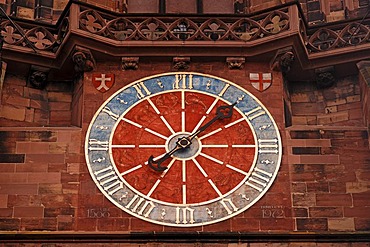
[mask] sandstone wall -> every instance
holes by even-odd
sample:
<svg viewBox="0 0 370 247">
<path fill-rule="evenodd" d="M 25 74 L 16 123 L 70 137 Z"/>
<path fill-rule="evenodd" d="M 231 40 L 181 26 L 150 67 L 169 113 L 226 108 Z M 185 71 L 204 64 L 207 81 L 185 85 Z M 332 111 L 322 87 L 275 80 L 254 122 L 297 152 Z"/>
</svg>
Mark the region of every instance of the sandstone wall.
<svg viewBox="0 0 370 247">
<path fill-rule="evenodd" d="M 268 65 L 248 62 L 242 70 L 230 70 L 224 62 L 192 62 L 188 70 L 215 75 L 235 82 L 252 92 L 270 111 L 280 128 L 283 141 L 283 160 L 277 179 L 264 197 L 250 209 L 233 218 L 214 225 L 185 229 L 193 233 L 214 233 L 216 239 L 221 237 L 216 232 L 276 234 L 282 237 L 280 246 L 322 246 L 311 239 L 312 243 L 289 243 L 289 233 L 302 234 L 343 234 L 354 235 L 360 238 L 370 232 L 370 209 L 369 200 L 370 172 L 369 139 L 367 125 L 369 116 L 363 113 L 370 109 L 367 102 L 368 88 L 361 74 L 338 79 L 335 86 L 325 89 L 317 89 L 314 82 L 287 82 L 285 88 L 280 72 L 273 72 L 273 85 L 264 92 L 258 92 L 248 82 L 249 72 L 264 71 L 269 69 Z M 70 242 L 65 244 L 60 243 L 52 246 L 81 246 L 74 239 L 83 233 L 89 236 L 96 234 L 117 234 L 126 235 L 151 232 L 164 233 L 179 232 L 178 228 L 158 226 L 135 218 L 112 205 L 97 189 L 88 172 L 84 158 L 84 138 L 88 124 L 98 107 L 115 91 L 131 82 L 147 76 L 174 70 L 171 62 L 144 60 L 139 64 L 139 70 L 121 71 L 115 63 L 100 63 L 94 72 L 85 73 L 84 80 L 74 84 L 52 83 L 43 91 L 30 88 L 23 77 L 10 74 L 6 75 L 2 92 L 0 139 L 0 231 L 7 233 L 8 237 L 15 233 L 22 235 L 33 231 L 56 239 L 56 234 L 65 234 Z M 105 94 L 98 92 L 91 83 L 92 73 L 102 73 L 107 71 L 116 75 L 116 84 Z M 218 242 L 201 246 L 266 246 L 259 243 L 243 244 Z M 354 243 L 342 242 L 327 246 L 368 246 L 368 243 Z M 171 246 L 164 243 L 142 243 L 142 246 Z M 291 116 L 284 116 L 284 99 L 285 105 L 291 109 Z M 38 244 L 18 243 L 13 246 L 42 246 Z M 292 126 L 285 126 L 285 119 L 291 117 Z M 194 243 L 183 243 L 183 246 L 194 246 Z M 104 246 L 97 243 L 89 246 Z M 0 241 L 0 246 L 7 246 Z"/>
</svg>

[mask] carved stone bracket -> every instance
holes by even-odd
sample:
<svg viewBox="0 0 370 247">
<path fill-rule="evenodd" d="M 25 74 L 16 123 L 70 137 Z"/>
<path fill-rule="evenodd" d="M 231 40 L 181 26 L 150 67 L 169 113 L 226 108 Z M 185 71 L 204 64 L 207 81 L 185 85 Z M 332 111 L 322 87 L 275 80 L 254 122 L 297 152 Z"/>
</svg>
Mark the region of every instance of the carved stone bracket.
<svg viewBox="0 0 370 247">
<path fill-rule="evenodd" d="M 89 49 L 84 48 L 77 46 L 76 47 L 72 55 L 72 59 L 75 64 L 74 68 L 77 73 L 81 73 L 91 71 L 95 68 L 95 61 L 91 52 Z"/>
<path fill-rule="evenodd" d="M 333 66 L 330 66 L 321 68 L 315 70 L 316 77 L 316 81 L 317 87 L 321 89 L 326 88 L 328 88 L 334 85 L 335 81 L 335 77 L 334 75 L 335 73 L 334 68 Z"/>
<path fill-rule="evenodd" d="M 273 58 L 270 63 L 270 67 L 271 69 L 276 71 L 280 71 L 284 74 L 288 73 L 290 70 L 295 57 L 293 52 L 293 48 L 291 47 L 286 47 L 288 48 L 280 49 L 278 50 Z"/>
<path fill-rule="evenodd" d="M 227 57 L 226 62 L 228 66 L 229 69 L 240 69 L 238 70 L 242 69 L 245 63 L 245 58 L 243 57 Z"/>
<path fill-rule="evenodd" d="M 47 85 L 48 81 L 47 80 L 48 74 L 50 70 L 49 68 L 48 68 L 37 66 L 32 65 L 30 70 L 29 75 L 27 80 L 29 85 L 34 88 L 39 89 L 44 89 Z"/>
<path fill-rule="evenodd" d="M 363 60 L 365 61 L 361 61 L 356 64 L 358 68 L 360 73 L 363 77 L 363 78 L 368 86 L 369 88 L 370 86 L 370 60 Z"/>
<path fill-rule="evenodd" d="M 173 68 L 179 70 L 185 70 L 189 68 L 190 61 L 190 57 L 174 57 L 173 60 Z"/>
<path fill-rule="evenodd" d="M 122 70 L 137 70 L 138 68 L 139 61 L 139 57 L 122 57 L 121 60 L 121 66 Z"/>
</svg>

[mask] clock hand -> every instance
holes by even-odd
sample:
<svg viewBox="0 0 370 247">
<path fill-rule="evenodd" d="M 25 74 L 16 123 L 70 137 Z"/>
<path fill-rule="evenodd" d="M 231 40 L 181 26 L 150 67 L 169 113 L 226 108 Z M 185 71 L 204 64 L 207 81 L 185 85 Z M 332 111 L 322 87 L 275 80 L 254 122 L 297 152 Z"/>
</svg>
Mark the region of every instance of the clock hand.
<svg viewBox="0 0 370 247">
<path fill-rule="evenodd" d="M 216 116 L 192 134 L 189 136 L 187 138 L 191 145 L 191 140 L 192 140 L 199 134 L 204 131 L 215 122 L 220 119 L 224 119 L 232 117 L 233 111 L 233 107 L 238 103 L 236 102 L 231 105 L 225 105 L 219 106 L 216 110 Z"/>
<path fill-rule="evenodd" d="M 176 143 L 176 146 L 171 150 L 159 159 L 154 161 L 154 156 L 152 155 L 149 157 L 148 162 L 149 167 L 156 171 L 163 171 L 167 169 L 167 167 L 164 167 L 160 165 L 166 160 L 171 157 L 171 155 L 178 151 L 178 150 L 186 148 L 190 146 L 191 142 L 192 141 L 189 141 L 187 137 L 182 137 L 181 139 L 180 137 Z M 153 165 L 156 164 L 156 166 Z"/>
<path fill-rule="evenodd" d="M 149 157 L 148 162 L 149 167 L 156 171 L 163 171 L 167 169 L 167 167 L 165 167 L 161 166 L 162 163 L 169 158 L 176 152 L 179 150 L 186 148 L 190 146 L 192 142 L 191 141 L 199 134 L 204 131 L 216 121 L 220 119 L 224 119 L 229 118 L 231 117 L 233 112 L 233 108 L 237 103 L 236 101 L 235 103 L 231 105 L 227 105 L 219 106 L 216 110 L 216 116 L 207 123 L 198 129 L 198 130 L 188 137 L 184 136 L 181 138 L 179 138 L 177 142 L 175 147 L 159 159 L 158 160 L 154 160 L 154 156 L 152 155 Z"/>
</svg>

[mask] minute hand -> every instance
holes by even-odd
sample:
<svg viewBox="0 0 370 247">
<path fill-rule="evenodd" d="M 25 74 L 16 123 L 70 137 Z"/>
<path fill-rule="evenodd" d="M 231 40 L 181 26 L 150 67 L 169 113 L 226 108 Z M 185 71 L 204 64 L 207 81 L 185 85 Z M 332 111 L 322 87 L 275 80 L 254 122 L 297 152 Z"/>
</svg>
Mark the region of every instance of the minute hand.
<svg viewBox="0 0 370 247">
<path fill-rule="evenodd" d="M 233 113 L 233 108 L 236 104 L 238 102 L 235 102 L 235 103 L 231 105 L 227 105 L 219 106 L 216 110 L 216 116 L 188 137 L 188 140 L 192 140 L 199 134 L 204 131 L 215 122 L 220 119 L 220 120 L 228 118 L 231 118 Z"/>
</svg>

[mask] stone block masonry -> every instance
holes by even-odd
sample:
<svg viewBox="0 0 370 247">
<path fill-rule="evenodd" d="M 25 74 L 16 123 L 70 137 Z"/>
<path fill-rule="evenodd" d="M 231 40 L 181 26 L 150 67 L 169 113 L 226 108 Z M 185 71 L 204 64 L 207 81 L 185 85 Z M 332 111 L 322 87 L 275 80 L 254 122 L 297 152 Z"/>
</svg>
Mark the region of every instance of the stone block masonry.
<svg viewBox="0 0 370 247">
<path fill-rule="evenodd" d="M 319 231 L 352 232 L 369 229 L 369 225 L 363 222 L 369 222 L 370 216 L 369 200 L 363 198 L 370 198 L 369 154 L 369 138 L 366 126 L 368 122 L 367 112 L 369 107 L 366 98 L 368 91 L 363 75 L 354 76 L 338 79 L 335 86 L 324 89 L 317 89 L 314 83 L 307 82 L 290 84 L 292 119 L 293 124 L 288 130 L 288 162 L 290 166 L 294 214 L 296 218 L 296 231 Z"/>
<path fill-rule="evenodd" d="M 369 189 L 370 181 L 369 176 L 360 176 L 368 172 L 369 147 L 367 142 L 368 138 L 366 130 L 357 130 L 349 129 L 345 130 L 329 129 L 316 129 L 307 127 L 305 130 L 290 130 L 291 146 L 301 147 L 299 153 L 292 152 L 290 160 L 293 202 L 294 211 L 297 212 L 297 230 L 306 230 L 313 231 L 317 230 L 334 231 L 355 231 L 362 227 L 360 221 L 365 219 L 370 220 L 370 215 L 369 204 L 364 201 L 364 198 L 369 198 L 370 193 Z M 311 159 L 301 159 L 308 156 L 304 154 L 304 150 L 310 151 L 310 147 L 318 147 L 318 153 L 314 155 L 310 153 Z M 300 139 L 304 136 L 313 139 Z M 330 156 L 326 155 L 330 152 Z"/>
<path fill-rule="evenodd" d="M 36 128 L 1 127 L 0 132 L 1 141 L 0 146 L 0 223 L 1 231 L 33 231 L 48 230 L 52 231 L 65 230 L 74 230 L 75 209 L 77 208 L 77 196 L 79 188 L 78 174 L 82 160 L 80 156 L 81 148 L 79 141 L 81 140 L 81 130 L 77 128 L 54 129 Z"/>
<path fill-rule="evenodd" d="M 6 78 L 3 86 L 0 110 L 0 126 L 71 126 L 72 124 L 71 106 L 72 100 L 72 82 L 50 82 L 47 88 L 44 90 L 35 89 L 28 86 L 27 87 L 26 78 L 13 75 L 8 75 Z"/>
<path fill-rule="evenodd" d="M 109 243 L 113 246 L 174 246 L 172 242 L 164 243 L 158 241 L 161 235 L 174 236 L 171 241 L 186 234 L 199 234 L 196 238 L 208 237 L 214 239 L 215 234 L 225 234 L 225 241 L 214 243 L 201 243 L 202 246 L 243 247 L 269 246 L 269 241 L 244 243 L 226 240 L 230 233 L 236 241 L 241 236 L 251 236 L 260 234 L 267 238 L 278 236 L 270 246 L 321 246 L 320 244 L 294 239 L 295 243 L 282 243 L 281 239 L 290 239 L 295 236 L 303 237 L 341 234 L 341 240 L 346 236 L 362 237 L 361 233 L 370 231 L 370 209 L 369 138 L 363 114 L 364 100 L 363 87 L 357 77 L 340 78 L 332 88 L 318 90 L 308 82 L 289 83 L 290 94 L 286 99 L 292 110 L 292 126 L 285 128 L 282 93 L 284 89 L 281 75 L 274 70 L 273 83 L 266 92 L 258 92 L 248 82 L 249 71 L 267 71 L 269 67 L 248 61 L 244 69 L 230 71 L 225 63 L 218 62 L 206 63 L 190 63 L 189 70 L 222 77 L 237 83 L 251 92 L 269 109 L 281 131 L 283 146 L 283 161 L 275 182 L 260 201 L 237 217 L 212 225 L 183 229 L 152 224 L 129 215 L 107 200 L 91 178 L 84 159 L 84 136 L 89 123 L 99 106 L 116 91 L 129 83 L 151 75 L 174 70 L 170 62 L 154 62 L 142 61 L 138 70 L 121 71 L 115 64 L 100 63 L 94 72 L 86 73 L 83 81 L 76 83 L 74 89 L 61 89 L 37 90 L 27 87 L 21 78 L 10 74 L 4 85 L 0 137 L 0 231 L 10 233 L 15 232 L 20 235 L 31 232 L 34 238 L 57 238 L 63 235 L 68 243 L 59 243 L 60 239 L 55 240 L 55 246 L 105 246 L 104 240 L 111 241 L 116 238 L 120 241 L 135 235 L 140 242 L 145 233 L 153 242 L 127 243 Z M 100 73 L 108 70 L 116 75 L 116 83 L 108 92 L 103 94 L 97 91 L 91 83 L 92 73 Z M 69 114 L 75 101 L 81 111 L 76 111 L 83 128 L 68 127 L 73 121 Z M 347 247 L 368 245 L 368 243 L 336 243 L 325 243 L 329 246 Z M 36 126 L 36 117 L 51 126 L 46 127 Z M 14 246 L 41 246 L 40 241 L 36 243 L 22 243 Z M 98 242 L 90 245 L 73 241 L 92 242 L 91 238 L 100 238 Z M 194 243 L 182 242 L 177 246 L 194 246 Z M 78 91 L 79 99 L 72 93 Z M 6 246 L 0 241 L 0 247 Z"/>
<path fill-rule="evenodd" d="M 315 84 L 307 82 L 297 83 L 292 83 L 291 88 L 292 93 L 291 97 L 292 115 L 292 123 L 295 125 L 330 125 L 363 126 L 364 121 L 363 108 L 363 104 L 361 103 L 360 86 L 358 78 L 352 77 L 339 79 L 335 87 L 319 90 L 315 89 Z"/>
</svg>

